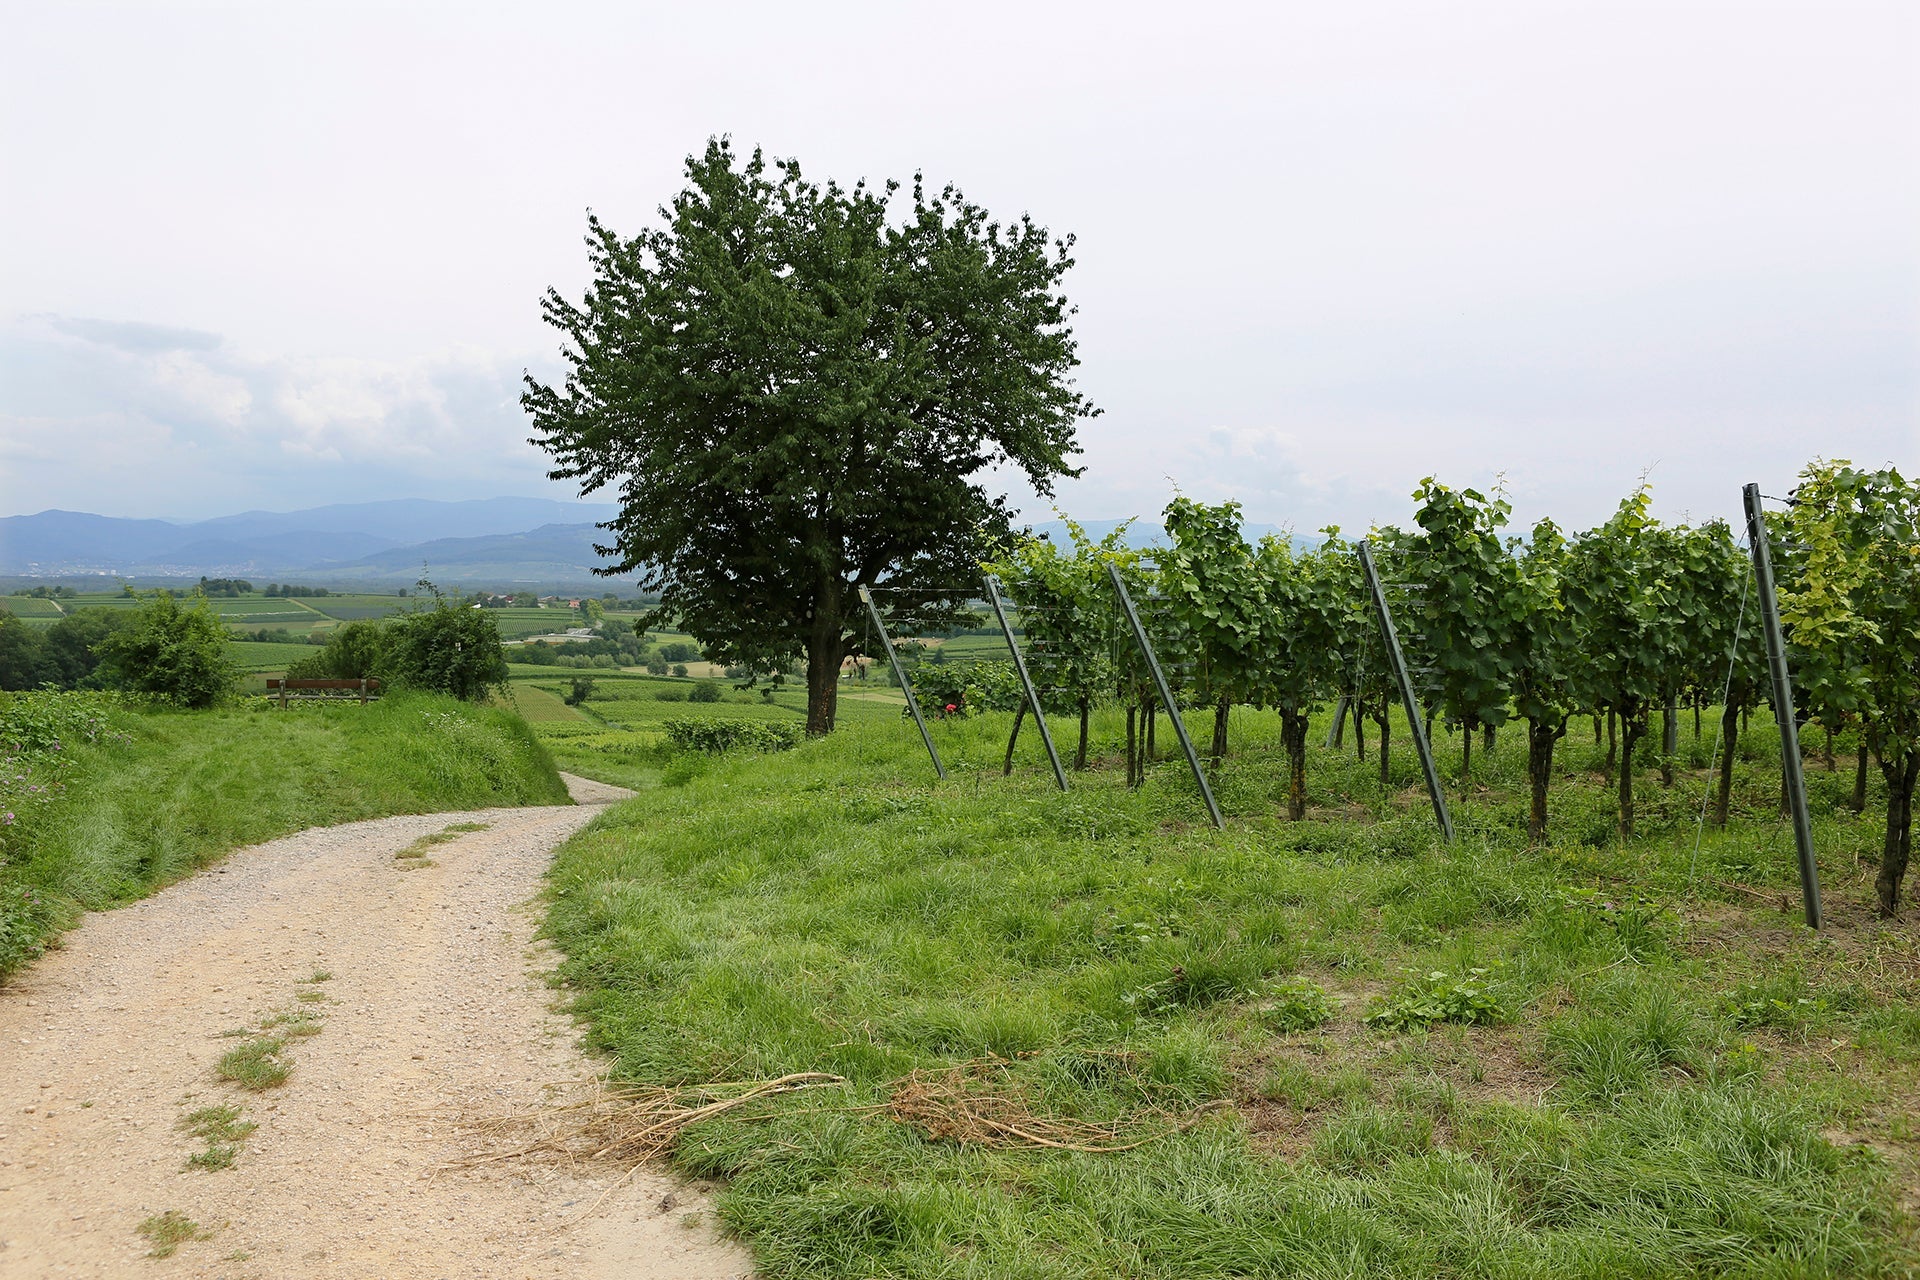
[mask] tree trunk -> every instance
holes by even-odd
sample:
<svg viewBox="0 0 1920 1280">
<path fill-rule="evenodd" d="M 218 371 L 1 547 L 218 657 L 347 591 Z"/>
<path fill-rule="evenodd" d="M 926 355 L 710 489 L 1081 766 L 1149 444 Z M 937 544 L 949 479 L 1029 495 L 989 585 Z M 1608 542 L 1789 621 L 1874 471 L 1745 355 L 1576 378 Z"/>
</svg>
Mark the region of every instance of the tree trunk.
<svg viewBox="0 0 1920 1280">
<path fill-rule="evenodd" d="M 1882 757 L 1881 768 L 1888 787 L 1887 820 L 1882 859 L 1876 883 L 1880 914 L 1885 917 L 1897 915 L 1900 887 L 1910 859 L 1912 806 L 1916 777 L 1920 775 L 1920 754 L 1909 749 L 1899 761 L 1890 763 Z"/>
<path fill-rule="evenodd" d="M 1142 769 L 1144 775 L 1144 764 L 1157 759 L 1156 735 L 1157 725 L 1157 704 L 1150 700 L 1145 709 L 1145 727 Z"/>
<path fill-rule="evenodd" d="M 1823 725 L 1824 733 L 1824 760 L 1825 768 L 1828 773 L 1835 773 L 1836 767 L 1834 744 L 1834 732 L 1831 727 Z"/>
<path fill-rule="evenodd" d="M 1593 742 L 1596 747 L 1600 746 L 1603 740 L 1602 729 L 1602 719 L 1600 715 L 1596 714 L 1592 717 L 1593 731 Z"/>
<path fill-rule="evenodd" d="M 1079 703 L 1079 735 L 1074 764 L 1075 771 L 1084 771 L 1087 767 L 1090 730 L 1090 698 L 1082 697 Z"/>
<path fill-rule="evenodd" d="M 1722 750 L 1719 765 L 1719 776 L 1714 807 L 1713 822 L 1716 828 L 1724 828 L 1728 819 L 1735 753 L 1740 730 L 1740 707 L 1738 703 L 1730 703 L 1724 708 L 1721 720 Z"/>
<path fill-rule="evenodd" d="M 1693 718 L 1693 739 L 1697 743 L 1702 739 L 1702 729 L 1701 721 L 1702 715 L 1702 705 L 1700 697 L 1695 697 L 1692 704 Z"/>
<path fill-rule="evenodd" d="M 1392 707 L 1390 702 L 1383 703 L 1384 713 L 1374 721 L 1379 729 L 1379 780 L 1384 787 L 1390 783 L 1390 736 Z"/>
<path fill-rule="evenodd" d="M 1864 729 L 1859 734 L 1853 791 L 1850 800 L 1850 808 L 1855 815 L 1862 814 L 1865 808 L 1870 754 L 1866 740 Z"/>
<path fill-rule="evenodd" d="M 1632 763 L 1634 749 L 1645 731 L 1645 726 L 1632 716 L 1623 714 L 1620 718 L 1620 765 L 1618 772 L 1617 800 L 1619 813 L 1619 833 L 1624 840 L 1634 835 L 1634 804 L 1633 791 L 1634 771 Z"/>
<path fill-rule="evenodd" d="M 1222 697 L 1215 708 L 1212 743 L 1211 744 L 1211 760 L 1217 771 L 1223 760 L 1227 750 L 1228 723 L 1232 704 L 1226 697 Z"/>
<path fill-rule="evenodd" d="M 1348 708 L 1353 699 L 1343 694 L 1336 702 L 1330 747 L 1338 750 L 1343 747 Z"/>
<path fill-rule="evenodd" d="M 838 675 L 841 662 L 847 651 L 847 644 L 836 622 L 824 618 L 814 626 L 807 648 L 807 681 L 808 703 L 806 733 L 810 736 L 824 736 L 834 729 L 837 713 Z"/>
<path fill-rule="evenodd" d="M 1669 787 L 1673 786 L 1674 760 L 1678 745 L 1678 703 L 1676 694 L 1670 696 L 1663 711 L 1663 730 L 1660 772 L 1663 786 Z"/>
<path fill-rule="evenodd" d="M 1016 718 L 1011 731 L 1006 750 L 1003 771 L 1003 776 L 1010 776 L 1012 771 L 1015 748 L 1022 725 L 1027 712 L 1027 707 L 1024 700 L 1017 709 Z"/>
<path fill-rule="evenodd" d="M 1137 706 L 1130 704 L 1127 708 L 1127 720 L 1125 758 L 1126 762 L 1126 785 L 1130 790 L 1137 785 L 1138 762 L 1137 751 Z"/>
<path fill-rule="evenodd" d="M 1292 712 L 1283 709 L 1280 713 L 1283 731 L 1283 740 L 1289 761 L 1288 816 L 1292 822 L 1303 819 L 1306 808 L 1305 774 L 1306 768 L 1306 745 L 1310 718 L 1304 711 Z"/>
<path fill-rule="evenodd" d="M 1474 734 L 1474 726 L 1470 723 L 1463 723 L 1463 748 L 1462 767 L 1460 779 L 1463 788 L 1470 782 L 1471 774 L 1471 759 Z"/>
<path fill-rule="evenodd" d="M 1531 794 L 1528 828 L 1528 842 L 1535 844 L 1545 841 L 1547 834 L 1547 804 L 1555 744 L 1564 728 L 1564 719 L 1558 726 L 1549 721 L 1529 719 L 1527 735 L 1528 747 L 1527 765 Z"/>
</svg>

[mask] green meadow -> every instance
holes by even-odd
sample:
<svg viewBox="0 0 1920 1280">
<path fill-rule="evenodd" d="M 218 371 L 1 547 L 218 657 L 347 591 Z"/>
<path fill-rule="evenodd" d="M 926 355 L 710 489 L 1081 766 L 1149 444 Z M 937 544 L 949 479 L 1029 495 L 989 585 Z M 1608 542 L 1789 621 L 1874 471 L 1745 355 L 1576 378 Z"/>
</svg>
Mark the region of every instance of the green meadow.
<svg viewBox="0 0 1920 1280">
<path fill-rule="evenodd" d="M 1308 820 L 1279 820 L 1286 785 L 1275 717 L 1240 710 L 1216 785 L 1229 823 L 1209 826 L 1183 759 L 1161 759 L 1138 791 L 1125 789 L 1118 713 L 1095 715 L 1093 767 L 1056 791 L 1028 722 L 1011 778 L 1000 773 L 1010 715 L 935 723 L 951 779 L 939 783 L 898 703 L 843 698 L 840 730 L 782 755 L 708 756 L 667 751 L 652 726 L 686 704 L 658 703 L 636 679 L 534 728 L 567 768 L 645 788 L 561 849 L 551 874 L 548 933 L 566 956 L 560 978 L 618 1079 L 679 1087 L 690 1106 L 723 1085 L 821 1071 L 839 1083 L 761 1100 L 682 1131 L 671 1157 L 686 1174 L 725 1180 L 720 1212 L 773 1277 L 1631 1277 L 1908 1275 L 1917 1262 L 1911 1212 L 1920 1201 L 1920 948 L 1910 925 L 1876 921 L 1870 906 L 1875 800 L 1853 815 L 1849 739 L 1811 773 L 1830 928 L 1816 936 L 1800 924 L 1791 835 L 1779 814 L 1777 740 L 1760 716 L 1736 759 L 1734 817 L 1725 831 L 1698 828 L 1713 743 L 1686 730 L 1673 786 L 1641 762 L 1639 837 L 1616 839 L 1600 751 L 1582 720 L 1562 744 L 1549 843 L 1526 844 L 1523 746 L 1503 739 L 1460 785 L 1457 736 L 1439 745 L 1461 838 L 1441 846 L 1400 724 L 1389 774 L 1313 736 Z M 773 714 L 742 700 L 693 713 Z"/>
</svg>

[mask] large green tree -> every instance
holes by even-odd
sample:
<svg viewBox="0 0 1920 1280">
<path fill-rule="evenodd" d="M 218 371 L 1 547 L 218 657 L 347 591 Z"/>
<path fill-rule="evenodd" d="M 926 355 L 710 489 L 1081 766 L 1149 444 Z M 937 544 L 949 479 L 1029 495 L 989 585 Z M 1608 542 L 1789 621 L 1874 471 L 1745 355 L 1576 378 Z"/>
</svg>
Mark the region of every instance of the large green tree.
<svg viewBox="0 0 1920 1280">
<path fill-rule="evenodd" d="M 1043 497 L 1071 467 L 1077 421 L 1095 414 L 1068 379 L 1078 360 L 1061 285 L 1071 246 L 1025 216 L 1002 224 L 957 191 L 807 182 L 796 161 L 738 156 L 724 139 L 687 161 L 687 185 L 661 213 L 663 223 L 627 239 L 590 216 L 588 242 L 593 281 L 580 304 L 549 292 L 544 316 L 567 337 L 565 382 L 551 387 L 529 377 L 522 399 L 559 478 L 620 494 L 606 573 L 636 573 L 662 600 L 657 615 L 687 628 L 716 659 L 762 671 L 803 656 L 808 668 L 810 733 L 832 729 L 839 667 L 864 630 L 857 588 L 885 584 L 921 604 L 906 626 L 935 622 L 978 589 L 978 564 L 1011 529 L 1007 503 L 985 487 L 991 468 L 1017 470 Z"/>
</svg>

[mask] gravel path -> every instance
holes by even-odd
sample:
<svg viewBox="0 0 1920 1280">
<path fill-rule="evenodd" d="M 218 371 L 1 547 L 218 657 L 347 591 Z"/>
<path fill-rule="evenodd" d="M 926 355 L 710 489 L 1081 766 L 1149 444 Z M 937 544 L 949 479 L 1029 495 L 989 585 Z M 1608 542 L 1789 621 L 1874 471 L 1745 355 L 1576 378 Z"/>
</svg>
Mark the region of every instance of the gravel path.
<svg viewBox="0 0 1920 1280">
<path fill-rule="evenodd" d="M 621 1183 L 619 1169 L 515 1163 L 448 1171 L 474 1140 L 453 1121 L 498 1116 L 580 1096 L 597 1072 L 537 975 L 553 958 L 531 939 L 537 920 L 529 905 L 554 848 L 625 791 L 569 777 L 579 806 L 408 816 L 316 829 L 232 854 L 219 865 L 133 905 L 92 916 L 0 994 L 0 1278 L 197 1276 L 252 1280 L 283 1277 L 482 1278 L 612 1277 L 701 1280 L 750 1274 L 749 1255 L 717 1237 L 702 1191 L 650 1170 Z M 285 1040 L 292 1075 L 279 1087 L 253 1093 L 218 1078 L 216 1063 L 268 1018 L 316 1014 L 319 1031 Z M 184 1162 L 208 1145 L 179 1128 L 191 1110 L 234 1105 L 258 1125 L 225 1171 L 189 1170 Z M 208 1233 L 154 1262 L 139 1224 L 172 1210 Z M 457 823 L 487 824 L 401 859 L 396 853 Z M 617 1183 L 595 1214 L 577 1217 Z"/>
</svg>

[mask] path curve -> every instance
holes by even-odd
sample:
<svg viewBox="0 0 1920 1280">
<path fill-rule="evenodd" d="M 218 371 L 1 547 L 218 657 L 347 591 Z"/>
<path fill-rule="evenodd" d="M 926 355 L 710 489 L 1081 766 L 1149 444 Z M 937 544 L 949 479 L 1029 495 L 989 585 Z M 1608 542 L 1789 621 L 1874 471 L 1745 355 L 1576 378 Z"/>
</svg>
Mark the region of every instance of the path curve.
<svg viewBox="0 0 1920 1280">
<path fill-rule="evenodd" d="M 625 791 L 568 776 L 579 805 L 406 816 L 320 828 L 233 853 L 216 866 L 135 904 L 91 916 L 29 970 L 0 989 L 0 1278 L 178 1276 L 183 1277 L 546 1280 L 598 1277 L 716 1280 L 751 1274 L 746 1251 L 719 1239 L 702 1189 L 649 1170 L 620 1185 L 589 1219 L 564 1227 L 620 1179 L 618 1170 L 516 1164 L 450 1172 L 443 1166 L 471 1149 L 451 1119 L 517 1112 L 581 1094 L 597 1071 L 538 975 L 553 956 L 532 940 L 538 920 L 530 903 L 555 847 Z M 215 1063 L 241 1040 L 225 1033 L 300 1011 L 321 1014 L 319 1033 L 287 1041 L 293 1072 L 280 1088 L 251 1093 L 217 1078 Z M 235 1105 L 258 1125 L 226 1171 L 189 1171 L 184 1161 L 206 1145 L 178 1128 L 190 1110 Z M 153 1262 L 138 1224 L 173 1210 L 211 1233 Z M 426 859 L 394 856 L 420 838 L 459 823 L 488 824 L 426 849 Z"/>
</svg>

